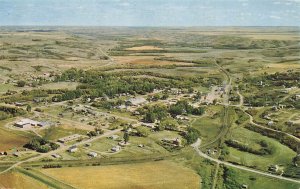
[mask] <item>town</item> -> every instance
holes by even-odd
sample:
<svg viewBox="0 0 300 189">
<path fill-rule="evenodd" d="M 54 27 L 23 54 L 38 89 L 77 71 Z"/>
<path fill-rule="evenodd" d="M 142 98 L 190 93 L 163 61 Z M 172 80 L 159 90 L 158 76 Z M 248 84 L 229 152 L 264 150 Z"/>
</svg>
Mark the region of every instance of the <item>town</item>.
<svg viewBox="0 0 300 189">
<path fill-rule="evenodd" d="M 299 35 L 295 33 L 299 28 L 287 27 L 279 29 L 276 34 L 282 38 L 274 37 L 272 28 L 228 28 L 223 31 L 211 31 L 207 28 L 175 30 L 171 29 L 123 28 L 119 30 L 112 28 L 53 28 L 49 29 L 25 27 L 24 29 L 2 27 L 0 31 L 0 179 L 0 188 L 18 187 L 12 183 L 24 184 L 28 188 L 123 188 L 134 188 L 134 182 L 138 188 L 200 188 L 219 188 L 285 188 L 298 189 L 300 185 L 300 92 Z"/>
</svg>

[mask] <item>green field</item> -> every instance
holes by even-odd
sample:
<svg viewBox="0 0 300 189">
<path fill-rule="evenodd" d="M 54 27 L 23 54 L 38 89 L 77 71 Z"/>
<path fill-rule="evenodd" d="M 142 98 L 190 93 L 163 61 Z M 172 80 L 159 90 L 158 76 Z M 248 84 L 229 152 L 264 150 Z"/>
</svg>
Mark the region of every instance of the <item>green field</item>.
<svg viewBox="0 0 300 189">
<path fill-rule="evenodd" d="M 228 170 L 224 181 L 219 183 L 216 188 L 221 189 L 221 188 L 236 189 L 241 188 L 242 185 L 246 185 L 249 187 L 247 188 L 256 189 L 273 189 L 275 185 L 277 189 L 298 189 L 300 186 L 300 184 L 296 184 L 291 182 L 285 181 L 279 181 L 279 180 L 263 176 L 248 172 L 239 170 L 234 168 L 227 168 Z"/>
<path fill-rule="evenodd" d="M 296 157 L 296 152 L 285 146 L 275 140 L 261 135 L 243 128 L 237 128 L 231 131 L 230 138 L 234 139 L 249 145 L 254 145 L 256 141 L 263 140 L 270 144 L 270 148 L 272 148 L 272 154 L 268 155 L 264 155 L 262 156 L 240 151 L 234 148 L 229 147 L 229 154 L 226 160 L 240 163 L 244 165 L 250 166 L 254 166 L 259 169 L 266 171 L 268 167 L 273 164 L 281 165 L 285 167 L 292 164 L 292 158 Z"/>
</svg>

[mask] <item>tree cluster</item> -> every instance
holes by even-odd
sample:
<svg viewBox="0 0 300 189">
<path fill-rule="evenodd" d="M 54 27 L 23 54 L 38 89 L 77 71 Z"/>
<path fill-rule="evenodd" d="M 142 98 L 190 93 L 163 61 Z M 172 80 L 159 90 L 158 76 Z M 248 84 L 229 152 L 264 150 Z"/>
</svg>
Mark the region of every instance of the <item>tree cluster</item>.
<svg viewBox="0 0 300 189">
<path fill-rule="evenodd" d="M 24 145 L 25 148 L 29 148 L 30 149 L 38 151 L 36 152 L 46 153 L 52 150 L 57 150 L 55 149 L 59 148 L 59 145 L 55 143 L 51 142 L 48 141 L 42 138 L 37 137 L 37 138 L 32 139 L 31 141 Z"/>
</svg>

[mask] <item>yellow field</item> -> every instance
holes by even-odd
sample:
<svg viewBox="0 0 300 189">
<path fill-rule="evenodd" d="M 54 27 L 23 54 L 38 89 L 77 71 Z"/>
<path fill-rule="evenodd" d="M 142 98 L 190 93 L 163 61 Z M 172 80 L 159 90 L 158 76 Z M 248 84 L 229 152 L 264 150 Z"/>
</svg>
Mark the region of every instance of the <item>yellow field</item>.
<svg viewBox="0 0 300 189">
<path fill-rule="evenodd" d="M 36 181 L 33 179 L 22 174 L 13 172 L 8 173 L 2 174 L 0 176 L 0 188 L 15 189 L 45 189 L 50 188 L 45 185 Z"/>
<path fill-rule="evenodd" d="M 133 47 L 125 49 L 127 50 L 137 50 L 135 51 L 144 50 L 161 50 L 163 49 L 158 47 L 152 46 L 140 46 L 138 47 Z"/>
<path fill-rule="evenodd" d="M 188 169 L 167 161 L 163 161 L 161 162 L 155 162 L 120 165 L 115 165 L 95 167 L 80 167 L 56 169 L 46 169 L 40 170 L 45 174 L 54 178 L 70 184 L 75 187 L 82 188 L 97 189 L 101 188 L 110 189 L 166 189 L 198 189 L 199 187 L 200 179 L 198 175 L 191 170 Z"/>
<path fill-rule="evenodd" d="M 117 56 L 119 57 L 114 57 L 114 60 L 121 64 L 134 64 L 151 65 L 174 65 L 172 64 L 181 65 L 189 65 L 189 63 L 180 62 L 176 62 L 161 60 L 154 60 L 155 56 Z"/>
<path fill-rule="evenodd" d="M 15 134 L 11 132 L 4 130 L 0 128 L 0 137 L 1 135 L 0 142 L 0 151 L 3 151 L 8 150 L 15 147 L 20 147 L 22 146 L 29 141 L 29 139 L 25 137 L 18 135 Z"/>
</svg>

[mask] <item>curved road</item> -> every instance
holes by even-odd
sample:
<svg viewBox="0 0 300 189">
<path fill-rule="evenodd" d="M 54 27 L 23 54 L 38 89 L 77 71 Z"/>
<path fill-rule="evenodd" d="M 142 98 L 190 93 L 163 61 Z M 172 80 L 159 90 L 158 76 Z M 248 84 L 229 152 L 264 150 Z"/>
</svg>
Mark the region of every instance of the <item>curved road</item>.
<svg viewBox="0 0 300 189">
<path fill-rule="evenodd" d="M 276 130 L 271 128 L 260 125 L 254 122 L 253 116 L 243 110 L 245 114 L 246 113 L 249 117 L 250 119 L 250 123 L 258 127 L 262 127 L 261 128 L 269 130 L 275 132 L 279 133 L 283 133 L 283 134 L 287 135 L 292 138 L 299 142 L 300 142 L 300 139 L 293 135 L 285 132 Z"/>
<path fill-rule="evenodd" d="M 260 125 L 254 122 L 254 120 L 253 116 L 248 113 L 243 109 L 242 109 L 244 101 L 244 98 L 239 92 L 238 90 L 237 93 L 240 97 L 240 104 L 238 106 L 243 112 L 249 116 L 250 120 L 249 120 L 251 124 L 256 125 L 254 126 L 260 127 L 264 129 L 265 129 L 275 132 L 279 133 L 283 133 L 283 134 L 287 135 L 292 138 L 299 142 L 300 142 L 300 139 L 297 137 L 291 134 L 281 131 L 276 130 L 268 127 L 266 127 L 262 125 Z"/>
<path fill-rule="evenodd" d="M 292 182 L 300 184 L 300 180 L 298 180 L 281 176 L 268 173 L 256 170 L 250 168 L 237 165 L 227 162 L 223 161 L 213 158 L 202 152 L 199 148 L 201 141 L 198 137 L 198 139 L 194 144 L 190 145 L 195 149 L 199 156 L 204 157 L 202 158 L 208 159 L 219 164 L 221 164 L 232 167 L 242 170 L 248 171 L 251 172 L 265 176 L 274 178 L 278 179 Z"/>
</svg>

